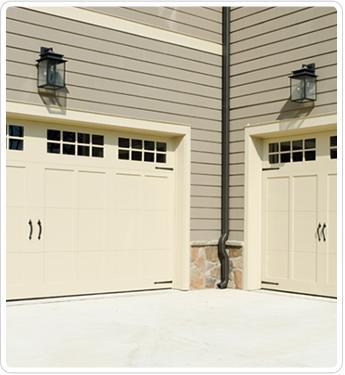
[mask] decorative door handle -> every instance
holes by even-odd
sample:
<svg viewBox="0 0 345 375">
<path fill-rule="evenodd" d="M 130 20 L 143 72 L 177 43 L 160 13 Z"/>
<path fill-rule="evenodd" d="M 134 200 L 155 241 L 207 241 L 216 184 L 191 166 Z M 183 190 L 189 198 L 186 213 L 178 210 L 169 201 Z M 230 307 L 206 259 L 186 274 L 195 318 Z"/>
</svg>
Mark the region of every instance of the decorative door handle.
<svg viewBox="0 0 345 375">
<path fill-rule="evenodd" d="M 317 229 L 318 242 L 319 241 L 321 241 L 319 230 L 321 227 L 321 223 L 319 223 Z"/>
<path fill-rule="evenodd" d="M 326 239 L 324 231 L 326 227 L 326 226 L 325 222 L 322 229 L 322 233 L 324 240 L 325 242 L 326 240 Z"/>
<path fill-rule="evenodd" d="M 31 241 L 33 229 L 32 224 L 31 218 L 28 223 L 30 227 L 29 241 L 30 239 Z"/>
<path fill-rule="evenodd" d="M 40 241 L 42 231 L 42 227 L 41 222 L 39 219 L 37 223 L 39 227 L 38 241 L 39 239 Z"/>
</svg>

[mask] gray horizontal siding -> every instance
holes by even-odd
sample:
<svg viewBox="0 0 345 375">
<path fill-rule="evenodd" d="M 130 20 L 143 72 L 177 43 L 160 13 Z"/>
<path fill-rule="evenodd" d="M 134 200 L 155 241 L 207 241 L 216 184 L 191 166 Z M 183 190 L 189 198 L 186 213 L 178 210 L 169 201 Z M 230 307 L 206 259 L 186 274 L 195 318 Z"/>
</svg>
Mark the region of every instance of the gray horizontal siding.
<svg viewBox="0 0 345 375">
<path fill-rule="evenodd" d="M 240 239 L 243 234 L 244 182 L 244 127 L 248 124 L 256 124 L 303 116 L 323 114 L 336 111 L 337 69 L 336 71 L 337 31 L 337 17 L 335 8 L 329 7 L 311 7 L 307 8 L 297 7 L 243 7 L 232 9 L 231 16 L 230 98 L 230 204 L 232 214 L 230 226 L 235 231 L 230 234 L 230 239 Z M 300 105 L 289 101 L 290 89 L 289 76 L 293 70 L 301 68 L 302 64 L 312 63 L 316 64 L 318 78 L 317 91 L 317 99 L 315 103 Z"/>
<path fill-rule="evenodd" d="M 53 47 L 54 51 L 63 54 L 68 61 L 66 76 L 67 87 L 65 93 L 58 92 L 56 100 L 67 105 L 71 109 L 101 113 L 112 115 L 167 122 L 190 124 L 192 128 L 192 182 L 191 193 L 192 227 L 191 240 L 207 240 L 218 239 L 220 232 L 221 94 L 221 56 L 97 26 L 45 14 L 25 8 L 7 8 L 7 99 L 41 105 L 45 98 L 38 95 L 36 78 L 37 72 L 35 62 L 39 57 L 40 46 Z M 177 13 L 179 19 L 170 30 L 199 38 L 221 42 L 221 12 L 214 9 L 189 7 L 176 11 L 171 8 L 165 10 L 166 14 Z M 141 11 L 122 8 L 121 12 L 138 16 L 150 20 L 147 24 L 157 27 L 162 27 L 162 21 L 167 25 L 168 19 L 158 18 L 159 8 L 146 9 L 146 13 Z"/>
<path fill-rule="evenodd" d="M 248 16 L 240 20 L 231 21 L 231 43 L 237 42 L 246 39 L 273 32 L 272 31 L 288 29 L 294 25 L 300 24 L 303 28 L 303 24 L 312 19 L 318 18 L 335 11 L 335 8 L 316 7 L 312 8 L 292 7 L 276 7 L 274 8 L 269 8 L 259 13 Z M 280 38 L 284 38 L 283 34 Z"/>
<path fill-rule="evenodd" d="M 221 15 L 211 10 L 199 7 L 192 8 L 176 7 L 172 8 L 168 7 L 86 7 L 84 8 L 107 14 L 125 19 L 147 25 L 203 39 L 218 43 L 221 43 Z"/>
<path fill-rule="evenodd" d="M 303 19 L 302 25 L 294 23 L 292 25 L 284 27 L 284 34 L 282 37 L 280 28 L 274 31 L 259 35 L 254 35 L 247 39 L 243 39 L 238 42 L 231 41 L 231 50 L 233 54 L 253 48 L 264 46 L 270 46 L 273 42 L 272 48 L 278 43 L 291 38 L 300 36 L 304 36 L 310 32 L 321 30 L 326 30 L 336 22 L 336 13 L 331 13 L 320 16 L 322 17 L 313 18 L 309 15 L 310 20 Z M 302 15 L 307 16 L 304 11 L 294 15 L 294 21 L 296 17 L 301 18 Z"/>
</svg>

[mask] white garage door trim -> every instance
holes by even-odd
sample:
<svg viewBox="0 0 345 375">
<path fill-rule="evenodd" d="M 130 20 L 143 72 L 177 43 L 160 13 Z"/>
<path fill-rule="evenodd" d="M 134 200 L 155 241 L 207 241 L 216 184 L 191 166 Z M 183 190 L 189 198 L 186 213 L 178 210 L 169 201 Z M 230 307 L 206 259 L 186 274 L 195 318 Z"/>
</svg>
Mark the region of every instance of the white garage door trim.
<svg viewBox="0 0 345 375">
<path fill-rule="evenodd" d="M 261 248 L 262 238 L 261 234 L 262 226 L 262 209 L 261 205 L 262 201 L 262 169 L 263 139 L 277 137 L 306 134 L 314 132 L 337 130 L 337 115 L 333 113 L 327 115 L 317 116 L 306 118 L 293 119 L 276 122 L 254 125 L 248 124 L 245 130 L 245 208 L 244 229 L 245 233 L 244 246 L 244 289 L 253 290 L 261 288 Z M 338 190 L 338 204 L 341 205 L 341 197 Z M 338 270 L 341 263 L 341 259 L 339 259 L 338 266 Z M 339 181 L 341 181 L 341 176 L 339 176 Z M 342 224 L 338 221 L 338 226 Z M 340 140 L 341 134 L 338 134 Z"/>
<path fill-rule="evenodd" d="M 191 130 L 189 125 L 158 122 L 119 117 L 89 112 L 83 112 L 71 110 L 60 110 L 56 108 L 49 108 L 45 106 L 27 104 L 12 102 L 7 102 L 7 120 L 28 121 L 37 121 L 52 124 L 61 124 L 96 128 L 103 127 L 125 133 L 129 133 L 133 132 L 152 135 L 172 138 L 175 145 L 175 155 L 174 220 L 174 288 L 182 290 L 189 290 L 189 270 L 190 216 L 190 166 L 191 144 Z M 3 277 L 6 277 L 5 263 L 3 260 L 1 268 Z M 6 238 L 2 235 L 2 244 L 6 245 Z"/>
</svg>

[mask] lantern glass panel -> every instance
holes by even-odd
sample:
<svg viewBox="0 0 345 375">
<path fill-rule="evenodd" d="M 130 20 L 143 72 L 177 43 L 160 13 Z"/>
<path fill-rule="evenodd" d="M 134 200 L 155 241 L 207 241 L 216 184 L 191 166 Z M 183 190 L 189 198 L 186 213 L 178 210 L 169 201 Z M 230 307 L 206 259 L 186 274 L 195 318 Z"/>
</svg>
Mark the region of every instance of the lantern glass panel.
<svg viewBox="0 0 345 375">
<path fill-rule="evenodd" d="M 303 101 L 305 93 L 304 86 L 305 81 L 304 80 L 304 76 L 300 76 L 302 77 L 295 77 L 291 78 L 291 100 L 294 101 Z"/>
<path fill-rule="evenodd" d="M 52 88 L 63 87 L 64 76 L 64 63 L 57 63 L 56 61 L 52 61 L 48 60 L 47 71 L 47 84 L 49 88 Z"/>
<path fill-rule="evenodd" d="M 38 67 L 38 87 L 41 87 L 46 85 L 47 83 L 47 60 L 43 60 L 39 62 Z"/>
<path fill-rule="evenodd" d="M 306 95 L 306 99 L 308 99 L 314 101 L 316 100 L 316 78 L 311 76 L 306 76 L 305 79 Z"/>
<path fill-rule="evenodd" d="M 50 60 L 50 58 L 39 61 L 38 68 L 38 87 L 43 87 L 49 89 L 54 89 L 61 88 L 65 86 L 64 82 L 65 74 L 65 61 L 61 62 L 54 60 Z"/>
</svg>

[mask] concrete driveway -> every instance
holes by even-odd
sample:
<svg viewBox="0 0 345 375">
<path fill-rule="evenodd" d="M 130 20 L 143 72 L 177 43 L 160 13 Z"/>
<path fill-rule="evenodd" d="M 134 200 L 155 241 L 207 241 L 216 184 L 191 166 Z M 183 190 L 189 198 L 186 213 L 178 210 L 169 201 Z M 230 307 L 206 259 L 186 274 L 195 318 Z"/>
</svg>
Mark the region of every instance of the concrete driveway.
<svg viewBox="0 0 345 375">
<path fill-rule="evenodd" d="M 184 292 L 173 290 L 128 293 L 7 303 L 7 334 L 6 357 L 2 355 L 2 365 L 8 371 L 38 368 L 39 372 L 47 368 L 70 368 L 72 372 L 83 367 L 87 371 L 98 369 L 102 371 L 120 371 L 122 367 L 136 371 L 145 368 L 152 368 L 154 372 L 164 368 L 168 371 L 176 371 L 181 368 L 222 371 L 239 369 L 278 368 L 279 372 L 284 368 L 324 368 L 324 370 L 340 366 L 342 359 L 339 354 L 337 363 L 337 300 L 264 291 L 221 290 L 209 289 Z"/>
</svg>

